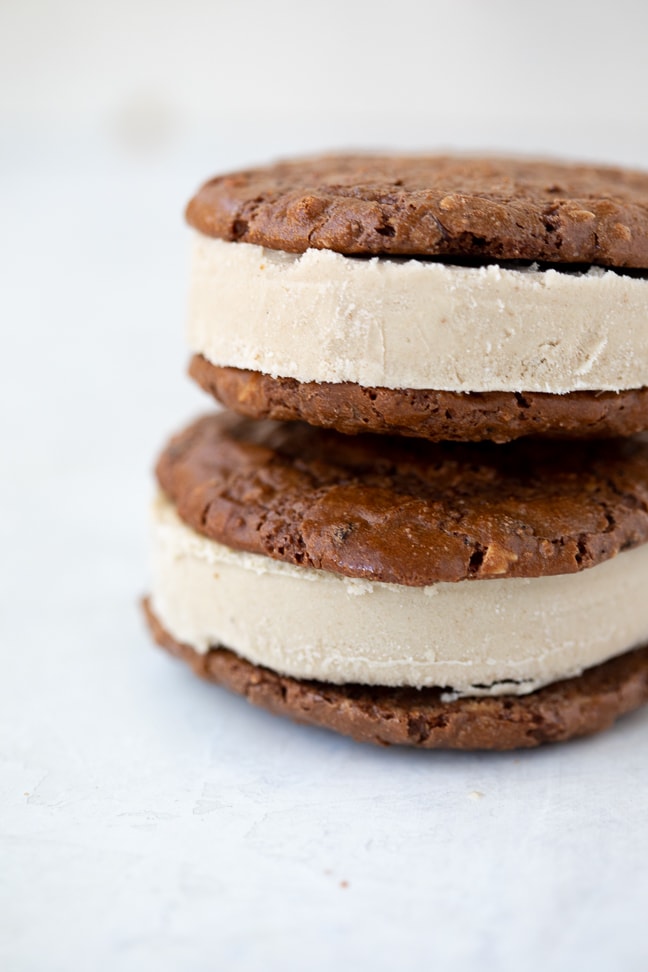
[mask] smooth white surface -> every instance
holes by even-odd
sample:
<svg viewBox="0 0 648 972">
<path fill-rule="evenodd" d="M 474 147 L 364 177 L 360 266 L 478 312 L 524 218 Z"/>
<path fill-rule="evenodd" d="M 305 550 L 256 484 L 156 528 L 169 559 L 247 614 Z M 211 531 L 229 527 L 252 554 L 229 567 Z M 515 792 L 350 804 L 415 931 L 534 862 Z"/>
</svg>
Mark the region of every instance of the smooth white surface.
<svg viewBox="0 0 648 972">
<path fill-rule="evenodd" d="M 51 172 L 36 164 L 38 144 L 0 182 L 6 233 L 2 238 L 3 311 L 17 326 L 5 329 L 1 369 L 3 465 L 0 509 L 2 574 L 0 724 L 0 965 L 14 972 L 114 972 L 118 970 L 300 970 L 309 951 L 309 969 L 393 967 L 404 949 L 410 963 L 445 964 L 457 969 L 645 970 L 647 951 L 643 920 L 647 890 L 648 711 L 630 717 L 605 736 L 552 749 L 508 755 L 433 754 L 374 749 L 273 718 L 198 680 L 150 645 L 135 603 L 147 584 L 147 509 L 153 491 L 149 471 L 156 447 L 193 412 L 210 406 L 182 376 L 187 241 L 178 216 L 189 178 L 186 163 L 126 164 L 111 155 L 49 156 Z M 103 230 L 90 246 L 85 231 L 88 198 Z M 33 235 L 43 198 L 47 200 L 48 233 Z M 33 265 L 42 269 L 43 287 L 32 288 Z M 50 353 L 33 356 L 35 332 Z M 144 268 L 133 259 L 145 246 L 150 258 Z M 159 352 L 149 358 L 153 335 Z"/>
<path fill-rule="evenodd" d="M 323 146 L 340 140 L 340 125 L 352 141 L 371 139 L 386 146 L 402 139 L 441 144 L 451 126 L 464 143 L 475 143 L 475 124 L 481 129 L 478 138 L 493 144 L 505 131 L 513 144 L 549 125 L 564 145 L 576 145 L 582 154 L 588 141 L 602 145 L 604 157 L 641 143 L 645 121 L 645 8 L 639 0 L 616 0 L 613 10 L 605 0 L 543 1 L 542 9 L 510 0 L 401 0 L 397 9 L 390 0 L 326 0 L 325 4 L 304 4 L 298 0 L 228 2 L 224 0 L 137 0 L 114 0 L 109 4 L 78 0 L 4 0 L 0 8 L 0 36 L 4 35 L 0 80 L 9 82 L 20 76 L 21 84 L 0 83 L 0 112 L 12 119 L 48 117 L 58 123 L 111 114 L 122 129 L 133 130 L 142 112 L 148 111 L 148 134 L 168 127 L 225 121 L 242 132 L 260 124 L 283 128 L 284 139 L 314 127 Z M 335 140 L 325 133 L 328 126 L 336 127 Z"/>
<path fill-rule="evenodd" d="M 327 49 L 336 15 L 302 5 L 290 59 L 269 27 L 270 7 L 244 5 L 244 32 L 231 5 L 214 4 L 206 21 L 181 5 L 106 5 L 7 1 L 1 6 L 0 237 L 2 344 L 0 367 L 0 968 L 13 972 L 252 972 L 416 967 L 489 972 L 646 972 L 648 953 L 644 924 L 648 885 L 648 712 L 635 714 L 604 736 L 552 749 L 508 755 L 435 754 L 373 749 L 273 718 L 199 681 L 150 645 L 135 603 L 147 586 L 147 521 L 153 455 L 168 433 L 209 404 L 183 377 L 189 239 L 181 224 L 182 206 L 199 181 L 213 171 L 282 154 L 345 144 L 499 146 L 648 163 L 645 111 L 630 92 L 645 90 L 648 62 L 626 52 L 645 38 L 645 7 L 619 4 L 597 17 L 592 8 L 479 3 L 436 5 L 427 36 L 406 16 L 420 53 L 411 59 L 394 8 L 381 19 L 372 6 L 344 9 L 345 93 L 333 89 L 328 112 L 304 116 L 288 94 L 258 127 L 247 111 L 254 97 L 279 90 L 267 81 L 271 67 L 294 98 L 328 92 Z M 214 117 L 203 130 L 170 125 L 154 110 L 171 91 L 187 108 L 199 88 Z M 424 63 L 434 84 L 424 89 L 411 81 Z M 507 90 L 527 105 L 531 115 L 515 115 Z M 136 102 L 137 91 L 153 89 L 153 104 Z M 238 83 L 248 97 L 231 113 Z M 559 98 L 546 97 L 546 82 L 559 86 Z M 618 121 L 634 109 L 636 125 Z"/>
</svg>

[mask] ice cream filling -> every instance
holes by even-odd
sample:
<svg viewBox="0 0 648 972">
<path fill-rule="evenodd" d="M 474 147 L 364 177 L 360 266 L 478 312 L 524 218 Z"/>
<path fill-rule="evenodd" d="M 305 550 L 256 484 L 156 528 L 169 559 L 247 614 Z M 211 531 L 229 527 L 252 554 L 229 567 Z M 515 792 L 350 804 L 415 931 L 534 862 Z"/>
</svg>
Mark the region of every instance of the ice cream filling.
<svg viewBox="0 0 648 972">
<path fill-rule="evenodd" d="M 232 243 L 194 233 L 188 335 L 190 348 L 215 365 L 236 367 L 304 381 L 356 383 L 387 388 L 424 388 L 460 392 L 476 391 L 547 392 L 561 394 L 577 390 L 617 391 L 648 386 L 648 278 L 594 267 L 580 271 L 529 266 L 507 267 L 494 264 L 479 266 L 451 265 L 434 260 L 348 257 L 325 249 L 293 254 L 244 243 Z"/>
</svg>

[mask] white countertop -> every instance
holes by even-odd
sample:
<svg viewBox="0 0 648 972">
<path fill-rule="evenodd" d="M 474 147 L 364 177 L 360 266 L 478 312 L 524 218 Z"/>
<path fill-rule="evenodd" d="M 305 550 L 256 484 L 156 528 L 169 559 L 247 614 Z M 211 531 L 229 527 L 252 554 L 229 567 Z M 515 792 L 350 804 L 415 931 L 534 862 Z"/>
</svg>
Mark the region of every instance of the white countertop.
<svg viewBox="0 0 648 972">
<path fill-rule="evenodd" d="M 0 375 L 3 464 L 0 480 L 2 675 L 0 682 L 0 966 L 10 972 L 120 972 L 124 970 L 313 970 L 414 967 L 460 970 L 645 970 L 648 965 L 645 915 L 648 898 L 648 709 L 599 737 L 533 752 L 499 755 L 413 752 L 372 748 L 272 717 L 199 680 L 151 645 L 136 604 L 147 585 L 147 510 L 154 454 L 170 431 L 211 405 L 184 377 L 183 331 L 187 248 L 180 217 L 182 205 L 205 169 L 205 156 L 134 160 L 105 147 L 63 148 L 26 140 L 7 151 L 0 188 L 3 343 Z"/>
</svg>

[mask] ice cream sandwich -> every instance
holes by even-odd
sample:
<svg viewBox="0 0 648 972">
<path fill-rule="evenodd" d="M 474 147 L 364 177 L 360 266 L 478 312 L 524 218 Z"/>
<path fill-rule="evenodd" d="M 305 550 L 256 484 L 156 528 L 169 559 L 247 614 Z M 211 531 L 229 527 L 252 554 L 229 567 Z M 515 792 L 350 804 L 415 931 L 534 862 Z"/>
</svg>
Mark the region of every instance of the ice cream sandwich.
<svg viewBox="0 0 648 972">
<path fill-rule="evenodd" d="M 147 616 L 157 642 L 187 661 L 199 675 L 223 684 L 269 710 L 369 741 L 429 747 L 504 749 L 533 746 L 595 732 L 648 698 L 648 437 L 558 443 L 525 439 L 505 445 L 441 443 L 374 435 L 348 436 L 295 422 L 253 421 L 226 413 L 207 415 L 171 439 L 156 465 L 159 493 L 153 510 L 154 566 Z"/>
<path fill-rule="evenodd" d="M 188 204 L 187 218 L 194 230 L 188 329 L 193 377 L 226 406 L 248 417 L 304 421 L 348 433 L 370 431 L 439 440 L 506 441 L 525 435 L 580 438 L 631 435 L 648 427 L 648 174 L 619 168 L 498 157 L 341 155 L 286 162 L 216 177 L 205 184 Z"/>
</svg>

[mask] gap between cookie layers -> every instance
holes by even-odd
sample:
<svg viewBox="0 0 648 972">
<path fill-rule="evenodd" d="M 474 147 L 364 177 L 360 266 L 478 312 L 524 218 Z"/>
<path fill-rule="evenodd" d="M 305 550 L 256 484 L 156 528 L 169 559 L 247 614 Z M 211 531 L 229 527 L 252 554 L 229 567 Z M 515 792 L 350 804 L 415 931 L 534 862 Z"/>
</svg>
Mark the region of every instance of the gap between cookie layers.
<svg viewBox="0 0 648 972">
<path fill-rule="evenodd" d="M 648 278 L 595 267 L 580 271 L 490 265 L 471 267 L 418 259 L 349 257 L 324 249 L 295 254 L 244 243 L 232 243 L 194 233 L 188 335 L 190 349 L 216 365 L 229 366 L 302 381 L 345 382 L 389 388 L 425 388 L 456 392 L 491 391 L 566 393 L 579 390 L 616 391 L 648 386 Z"/>
</svg>

